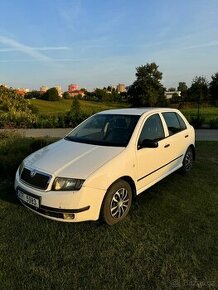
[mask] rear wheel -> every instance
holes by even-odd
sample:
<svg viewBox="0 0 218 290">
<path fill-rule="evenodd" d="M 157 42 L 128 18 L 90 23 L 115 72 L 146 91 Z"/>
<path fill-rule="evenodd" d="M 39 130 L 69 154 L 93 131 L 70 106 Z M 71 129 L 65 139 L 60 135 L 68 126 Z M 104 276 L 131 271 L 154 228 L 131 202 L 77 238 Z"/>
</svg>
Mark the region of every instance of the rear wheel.
<svg viewBox="0 0 218 290">
<path fill-rule="evenodd" d="M 117 223 L 123 220 L 127 215 L 131 206 L 132 200 L 132 191 L 130 186 L 127 182 L 123 180 L 119 180 L 110 187 L 107 192 L 103 203 L 102 210 L 102 217 L 105 223 L 109 224 L 107 225 L 112 225 Z"/>
<path fill-rule="evenodd" d="M 183 173 L 185 174 L 189 172 L 192 169 L 194 156 L 193 153 L 192 149 L 189 147 L 186 152 L 183 160 L 183 164 L 182 169 L 181 167 Z"/>
</svg>

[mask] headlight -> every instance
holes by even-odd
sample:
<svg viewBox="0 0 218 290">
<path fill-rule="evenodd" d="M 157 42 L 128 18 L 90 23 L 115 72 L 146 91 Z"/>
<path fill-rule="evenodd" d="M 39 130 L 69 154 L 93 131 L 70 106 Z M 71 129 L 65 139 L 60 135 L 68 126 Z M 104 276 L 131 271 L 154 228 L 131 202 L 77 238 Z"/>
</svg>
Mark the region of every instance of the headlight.
<svg viewBox="0 0 218 290">
<path fill-rule="evenodd" d="M 19 167 L 18 170 L 19 176 L 20 176 L 22 172 L 24 167 L 24 163 L 22 162 Z"/>
<path fill-rule="evenodd" d="M 58 191 L 62 191 L 79 190 L 81 188 L 85 180 L 81 179 L 66 178 L 58 177 L 54 180 L 52 187 L 52 190 Z"/>
</svg>

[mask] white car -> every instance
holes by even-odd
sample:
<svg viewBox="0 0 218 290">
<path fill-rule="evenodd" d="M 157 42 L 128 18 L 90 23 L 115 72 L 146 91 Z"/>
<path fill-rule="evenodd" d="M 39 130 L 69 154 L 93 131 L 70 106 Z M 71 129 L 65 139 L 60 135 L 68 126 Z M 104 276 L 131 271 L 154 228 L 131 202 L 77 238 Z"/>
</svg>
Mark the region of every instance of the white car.
<svg viewBox="0 0 218 290">
<path fill-rule="evenodd" d="M 195 156 L 195 133 L 193 128 L 184 117 L 181 112 L 175 109 L 163 108 L 128 108 L 103 111 L 92 116 L 86 120 L 69 133 L 65 138 L 43 148 L 27 157 L 22 163 L 16 172 L 15 187 L 18 198 L 26 207 L 38 214 L 53 220 L 68 222 L 75 222 L 91 220 L 97 220 L 101 217 L 107 224 L 112 225 L 124 219 L 128 213 L 132 202 L 132 198 L 142 192 L 179 168 L 185 173 L 191 170 Z"/>
</svg>

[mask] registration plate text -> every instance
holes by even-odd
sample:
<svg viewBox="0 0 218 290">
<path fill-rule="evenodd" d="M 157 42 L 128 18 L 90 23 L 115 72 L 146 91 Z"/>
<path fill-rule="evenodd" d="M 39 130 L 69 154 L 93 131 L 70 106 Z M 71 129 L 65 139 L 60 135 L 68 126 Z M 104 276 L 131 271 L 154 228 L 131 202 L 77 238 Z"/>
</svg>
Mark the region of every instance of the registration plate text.
<svg viewBox="0 0 218 290">
<path fill-rule="evenodd" d="M 18 189 L 17 193 L 18 197 L 19 198 L 23 201 L 37 208 L 39 208 L 39 199 L 33 197 L 25 193 Z"/>
</svg>

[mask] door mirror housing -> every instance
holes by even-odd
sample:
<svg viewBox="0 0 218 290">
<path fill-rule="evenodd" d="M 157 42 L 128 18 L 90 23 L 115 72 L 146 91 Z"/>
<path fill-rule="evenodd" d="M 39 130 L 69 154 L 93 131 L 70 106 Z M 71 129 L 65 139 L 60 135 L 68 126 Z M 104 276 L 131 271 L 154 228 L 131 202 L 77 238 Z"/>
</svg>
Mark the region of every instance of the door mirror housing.
<svg viewBox="0 0 218 290">
<path fill-rule="evenodd" d="M 139 149 L 146 148 L 157 148 L 158 146 L 158 141 L 154 140 L 144 139 L 141 143 L 139 147 Z"/>
</svg>

